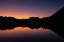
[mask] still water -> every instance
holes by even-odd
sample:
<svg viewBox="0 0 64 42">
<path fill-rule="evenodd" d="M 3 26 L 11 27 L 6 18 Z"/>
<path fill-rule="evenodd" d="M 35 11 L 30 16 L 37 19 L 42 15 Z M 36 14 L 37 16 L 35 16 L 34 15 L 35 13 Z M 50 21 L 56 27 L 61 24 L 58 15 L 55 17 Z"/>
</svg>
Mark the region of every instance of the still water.
<svg viewBox="0 0 64 42">
<path fill-rule="evenodd" d="M 21 27 L 15 27 L 14 29 L 8 30 L 9 29 L 5 30 L 0 30 L 0 42 L 22 42 L 20 41 L 25 42 L 44 42 L 42 41 L 47 42 L 59 42 L 57 41 L 63 42 L 64 40 L 64 38 L 63 38 L 56 33 L 50 29 L 43 29 L 41 26 L 39 29 L 33 28 L 35 29 L 32 29 L 28 27 L 23 27 L 19 26 Z"/>
</svg>

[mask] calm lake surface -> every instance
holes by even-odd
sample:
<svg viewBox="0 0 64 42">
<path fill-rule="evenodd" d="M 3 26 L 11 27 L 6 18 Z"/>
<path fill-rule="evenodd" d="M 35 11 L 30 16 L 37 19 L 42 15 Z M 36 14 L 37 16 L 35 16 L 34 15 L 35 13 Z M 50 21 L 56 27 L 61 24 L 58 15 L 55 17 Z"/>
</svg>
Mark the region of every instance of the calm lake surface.
<svg viewBox="0 0 64 42">
<path fill-rule="evenodd" d="M 44 29 L 41 27 L 37 29 L 36 28 L 32 29 L 28 27 L 24 27 L 18 26 L 20 27 L 15 27 L 14 29 L 8 30 L 9 29 L 5 30 L 0 30 L 0 42 L 22 42 L 20 41 L 25 42 L 44 42 L 42 41 L 47 42 L 56 42 L 61 41 L 59 42 L 64 42 L 64 38 L 60 36 L 56 33 L 50 29 Z"/>
</svg>

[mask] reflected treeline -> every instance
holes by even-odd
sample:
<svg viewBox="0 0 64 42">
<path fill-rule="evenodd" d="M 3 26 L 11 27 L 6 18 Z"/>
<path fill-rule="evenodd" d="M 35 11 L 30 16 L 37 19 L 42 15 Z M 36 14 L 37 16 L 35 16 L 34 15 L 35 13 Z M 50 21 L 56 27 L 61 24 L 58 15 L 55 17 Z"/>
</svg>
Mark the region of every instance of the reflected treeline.
<svg viewBox="0 0 64 42">
<path fill-rule="evenodd" d="M 21 27 L 19 26 L 23 27 L 27 27 L 31 29 L 36 29 L 34 28 L 39 29 L 41 26 L 43 30 L 44 29 L 50 29 L 56 33 L 64 38 L 64 25 L 62 24 L 2 24 L 4 25 L 0 25 L 0 30 L 8 30 L 6 29 L 10 30 L 13 29 L 17 27 Z"/>
<path fill-rule="evenodd" d="M 31 17 L 27 19 L 24 19 L 20 20 L 22 19 L 17 19 L 13 17 L 8 17 L 4 16 L 6 17 L 0 16 L 0 23 L 63 23 L 64 21 L 64 7 L 62 8 L 54 14 L 48 17 L 43 18 L 45 17 L 41 18 L 37 17 Z"/>
<path fill-rule="evenodd" d="M 29 23 L 25 23 L 21 24 L 22 23 L 18 23 L 14 24 L 16 23 L 10 24 L 11 23 L 7 24 L 1 24 L 0 26 L 0 30 L 5 30 L 10 29 L 8 30 L 13 29 L 16 27 L 29 27 L 31 29 L 35 29 L 33 28 L 39 29 L 41 26 L 44 30 L 44 28 L 47 29 L 45 28 L 52 29 L 64 29 L 63 26 L 64 28 L 64 24 L 60 23 L 62 24 L 58 23 L 52 24 L 46 24 L 36 23 L 38 24 L 34 23 L 34 24 Z"/>
</svg>

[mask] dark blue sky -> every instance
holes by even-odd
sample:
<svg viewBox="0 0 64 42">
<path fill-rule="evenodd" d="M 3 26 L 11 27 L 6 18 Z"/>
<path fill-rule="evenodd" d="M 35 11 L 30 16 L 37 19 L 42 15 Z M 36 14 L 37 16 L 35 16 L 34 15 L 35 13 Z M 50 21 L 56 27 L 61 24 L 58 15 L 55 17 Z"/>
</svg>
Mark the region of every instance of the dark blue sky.
<svg viewBox="0 0 64 42">
<path fill-rule="evenodd" d="M 32 16 L 34 16 L 37 17 L 35 16 L 41 17 L 45 17 L 49 16 L 53 14 L 57 11 L 63 7 L 64 7 L 64 0 L 0 0 L 0 15 L 7 16 L 14 16 L 16 18 L 21 18 L 19 19 L 24 18 L 28 18 Z"/>
</svg>

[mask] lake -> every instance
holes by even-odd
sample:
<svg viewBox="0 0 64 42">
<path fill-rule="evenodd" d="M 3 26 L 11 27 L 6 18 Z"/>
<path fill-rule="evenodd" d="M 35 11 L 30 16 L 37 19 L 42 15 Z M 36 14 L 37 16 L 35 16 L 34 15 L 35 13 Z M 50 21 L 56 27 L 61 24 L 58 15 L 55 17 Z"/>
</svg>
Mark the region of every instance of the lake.
<svg viewBox="0 0 64 42">
<path fill-rule="evenodd" d="M 19 27 L 15 27 L 12 29 L 0 30 L 0 42 L 22 42 L 20 41 L 25 42 L 64 42 L 64 38 L 61 36 L 57 34 L 57 33 L 50 29 L 39 27 L 41 28 L 35 28 L 31 29 L 30 27 L 26 27 L 18 26 Z"/>
</svg>

